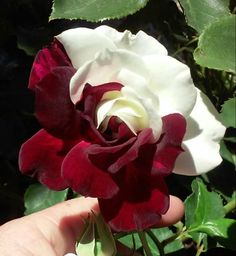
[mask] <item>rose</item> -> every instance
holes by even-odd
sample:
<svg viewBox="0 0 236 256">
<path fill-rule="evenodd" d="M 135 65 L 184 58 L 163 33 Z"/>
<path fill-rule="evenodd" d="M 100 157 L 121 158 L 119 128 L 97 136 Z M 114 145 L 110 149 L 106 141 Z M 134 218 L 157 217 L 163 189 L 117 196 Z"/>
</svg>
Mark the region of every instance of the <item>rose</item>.
<svg viewBox="0 0 236 256">
<path fill-rule="evenodd" d="M 167 210 L 169 201 L 168 191 L 163 178 L 173 172 L 188 175 L 195 175 L 209 171 L 220 163 L 219 142 L 226 130 L 217 119 L 217 112 L 207 97 L 194 86 L 188 66 L 167 55 L 167 51 L 158 41 L 141 31 L 136 36 L 127 31 L 120 33 L 114 29 L 106 26 L 102 26 L 95 29 L 80 28 L 68 30 L 57 36 L 52 45 L 39 52 L 34 62 L 30 77 L 29 88 L 35 92 L 35 108 L 36 116 L 44 128 L 22 145 L 19 158 L 20 169 L 23 173 L 34 176 L 50 188 L 58 190 L 69 187 L 85 196 L 97 197 L 101 211 L 105 219 L 115 231 L 141 230 L 154 225 Z"/>
</svg>

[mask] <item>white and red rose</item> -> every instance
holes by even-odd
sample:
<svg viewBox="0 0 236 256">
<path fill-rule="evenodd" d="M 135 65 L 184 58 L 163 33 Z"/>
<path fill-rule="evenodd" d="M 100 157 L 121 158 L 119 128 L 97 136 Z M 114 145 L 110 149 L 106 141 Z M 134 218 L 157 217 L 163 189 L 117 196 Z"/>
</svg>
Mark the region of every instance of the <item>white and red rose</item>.
<svg viewBox="0 0 236 256">
<path fill-rule="evenodd" d="M 221 162 L 219 151 L 219 143 L 226 129 L 217 119 L 217 112 L 207 97 L 193 85 L 188 66 L 167 55 L 167 50 L 155 39 L 141 31 L 134 35 L 127 31 L 121 33 L 107 26 L 102 26 L 95 29 L 79 28 L 67 30 L 56 37 L 52 45 L 40 51 L 34 62 L 28 87 L 35 92 L 35 108 L 36 116 L 43 128 L 23 145 L 20 152 L 19 163 L 22 172 L 36 177 L 49 188 L 59 190 L 69 187 L 83 195 L 98 198 L 102 215 L 115 231 L 141 230 L 156 224 L 162 214 L 167 211 L 169 204 L 168 190 L 163 178 L 173 172 L 186 175 L 197 175 L 211 170 Z"/>
</svg>

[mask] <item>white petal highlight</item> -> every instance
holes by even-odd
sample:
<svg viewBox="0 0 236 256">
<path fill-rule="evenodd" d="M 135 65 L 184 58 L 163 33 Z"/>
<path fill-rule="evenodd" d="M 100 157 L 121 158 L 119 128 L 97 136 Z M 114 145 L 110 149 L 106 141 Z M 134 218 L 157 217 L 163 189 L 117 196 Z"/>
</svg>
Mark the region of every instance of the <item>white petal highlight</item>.
<svg viewBox="0 0 236 256">
<path fill-rule="evenodd" d="M 148 35 L 144 32 L 143 31 L 139 31 L 136 35 L 132 34 L 131 32 L 127 30 L 124 32 L 119 32 L 116 30 L 110 27 L 106 26 L 101 26 L 95 29 L 95 30 L 109 38 L 116 46 L 118 48 L 127 50 L 135 53 L 141 56 L 156 54 L 161 55 L 167 55 L 168 54 L 166 48 L 161 44 L 154 38 Z"/>
<path fill-rule="evenodd" d="M 181 153 L 176 162 L 174 172 L 179 174 L 188 175 L 198 175 L 207 172 L 211 170 L 221 163 L 222 159 L 219 153 L 220 148 L 219 143 L 224 135 L 226 129 L 219 120 L 219 114 L 210 101 L 202 92 L 198 90 L 197 102 L 190 116 L 187 120 L 187 132 L 184 138 L 183 147 L 185 152 Z"/>
<path fill-rule="evenodd" d="M 173 113 L 180 113 L 184 116 L 187 117 L 193 109 L 196 99 L 196 89 L 191 78 L 190 70 L 189 70 L 188 66 L 169 56 L 160 56 L 155 55 L 144 58 L 146 65 L 150 72 L 151 80 L 149 86 L 150 90 L 154 92 L 158 96 L 160 105 L 159 114 L 162 116 Z"/>
<path fill-rule="evenodd" d="M 71 61 L 73 66 L 77 69 L 79 68 L 86 62 L 93 59 L 97 53 L 105 49 L 113 50 L 117 48 L 112 41 L 107 37 L 100 33 L 99 33 L 92 29 L 84 28 L 76 28 L 74 29 L 70 29 L 65 31 L 57 36 L 56 37 L 63 45 Z"/>
<path fill-rule="evenodd" d="M 96 56 L 93 60 L 86 63 L 80 68 L 79 68 L 75 74 L 71 79 L 70 84 L 70 94 L 72 102 L 75 103 L 79 100 L 85 84 L 88 83 L 94 86 L 110 82 L 116 82 L 125 83 L 125 81 L 121 81 L 118 76 L 121 70 L 124 69 L 131 70 L 129 71 L 140 75 L 144 79 L 148 79 L 149 73 L 145 66 L 145 65 L 141 58 L 137 55 L 133 53 L 123 50 L 109 51 L 111 50 L 104 50 L 96 55 Z"/>
</svg>

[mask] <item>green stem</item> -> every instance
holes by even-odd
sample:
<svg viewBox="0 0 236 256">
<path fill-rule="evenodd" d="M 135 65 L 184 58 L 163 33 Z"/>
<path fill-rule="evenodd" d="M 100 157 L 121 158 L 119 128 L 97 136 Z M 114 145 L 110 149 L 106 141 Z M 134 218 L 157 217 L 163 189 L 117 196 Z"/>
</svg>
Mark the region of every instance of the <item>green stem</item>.
<svg viewBox="0 0 236 256">
<path fill-rule="evenodd" d="M 160 255 L 161 256 L 165 256 L 164 247 L 163 245 L 153 233 L 151 230 L 148 230 L 147 232 L 148 234 L 155 243 L 159 251 Z"/>
<path fill-rule="evenodd" d="M 177 223 L 173 225 L 177 230 L 176 234 L 177 233 L 181 233 L 182 232 L 184 228 L 184 224 L 180 221 L 177 222 Z"/>
<path fill-rule="evenodd" d="M 225 214 L 227 214 L 231 212 L 236 209 L 236 199 L 234 199 L 229 202 L 224 206 L 225 212 Z"/>
<path fill-rule="evenodd" d="M 147 256 L 153 256 L 148 244 L 145 233 L 144 231 L 140 231 L 139 230 L 138 235 L 142 244 L 144 250 Z"/>
<path fill-rule="evenodd" d="M 183 232 L 185 228 L 182 222 L 180 221 L 173 226 L 175 226 L 177 230 L 176 233 L 169 237 L 165 239 L 161 242 L 162 246 L 164 247 L 168 244 L 172 242 L 178 238 Z"/>
<path fill-rule="evenodd" d="M 202 244 L 198 249 L 196 255 L 196 256 L 200 256 L 200 255 L 204 250 L 204 245 Z"/>
<path fill-rule="evenodd" d="M 185 50 L 189 50 L 188 46 L 197 41 L 198 39 L 198 37 L 193 38 L 191 41 L 190 41 L 184 46 L 178 49 L 177 51 L 172 54 L 172 57 L 176 56 L 177 54 Z"/>
<path fill-rule="evenodd" d="M 178 238 L 179 236 L 179 234 L 175 233 L 177 234 L 175 234 L 171 236 L 166 239 L 164 239 L 161 243 L 164 248 L 167 244 L 168 244 L 172 242 Z"/>
</svg>

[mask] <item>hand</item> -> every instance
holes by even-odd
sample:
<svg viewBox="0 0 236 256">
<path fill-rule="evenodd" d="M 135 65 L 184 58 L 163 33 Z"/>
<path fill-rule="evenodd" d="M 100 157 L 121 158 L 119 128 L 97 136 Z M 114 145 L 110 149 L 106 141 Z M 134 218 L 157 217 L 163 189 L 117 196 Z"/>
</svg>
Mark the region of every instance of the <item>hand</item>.
<svg viewBox="0 0 236 256">
<path fill-rule="evenodd" d="M 54 206 L 36 213 L 8 222 L 0 227 L 0 255 L 3 256 L 53 256 L 61 256 L 70 252 L 74 252 L 76 238 L 80 235 L 83 230 L 83 218 L 86 218 L 91 211 L 99 212 L 97 200 L 92 198 L 82 198 L 82 197 L 63 202 Z M 172 225 L 182 218 L 184 211 L 183 203 L 178 198 L 171 196 L 170 199 L 170 207 L 168 211 L 159 222 L 158 225 L 160 227 Z M 131 252 L 123 247 L 121 249 L 124 256 Z"/>
</svg>

